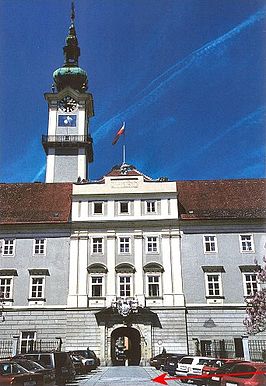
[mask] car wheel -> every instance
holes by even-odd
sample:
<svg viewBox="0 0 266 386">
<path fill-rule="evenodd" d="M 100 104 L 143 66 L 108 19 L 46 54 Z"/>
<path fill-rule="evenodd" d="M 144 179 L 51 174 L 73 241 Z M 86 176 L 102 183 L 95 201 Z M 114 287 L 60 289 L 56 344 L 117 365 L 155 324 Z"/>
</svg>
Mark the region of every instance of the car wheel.
<svg viewBox="0 0 266 386">
<path fill-rule="evenodd" d="M 158 366 L 154 367 L 158 370 L 160 370 L 160 366 Z"/>
</svg>

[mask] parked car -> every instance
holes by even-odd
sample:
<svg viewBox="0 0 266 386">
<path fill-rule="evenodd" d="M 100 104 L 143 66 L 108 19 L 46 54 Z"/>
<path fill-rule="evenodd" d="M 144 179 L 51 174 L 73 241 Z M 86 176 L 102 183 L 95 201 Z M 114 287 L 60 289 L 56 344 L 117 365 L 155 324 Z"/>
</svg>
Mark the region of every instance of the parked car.
<svg viewBox="0 0 266 386">
<path fill-rule="evenodd" d="M 202 369 L 205 363 L 214 358 L 199 356 L 184 356 L 178 363 L 178 365 L 176 369 L 176 374 L 181 376 L 194 375 L 201 375 L 202 373 Z M 187 382 L 186 378 L 185 380 L 180 380 L 183 382 Z"/>
<path fill-rule="evenodd" d="M 173 354 L 167 358 L 163 366 L 162 365 L 163 370 L 169 374 L 169 375 L 173 376 L 175 373 L 178 363 L 183 357 L 187 355 L 188 354 Z"/>
<path fill-rule="evenodd" d="M 77 355 L 81 356 L 87 360 L 93 360 L 93 363 L 91 370 L 92 369 L 96 369 L 99 365 L 100 367 L 100 360 L 96 355 L 94 351 L 89 349 L 83 349 L 79 350 L 74 350 L 69 352 L 70 354 Z M 88 364 L 90 363 L 91 366 L 92 362 L 92 361 L 89 361 Z"/>
<path fill-rule="evenodd" d="M 94 360 L 92 359 L 86 359 L 82 356 L 77 354 L 72 354 L 70 351 L 69 353 L 70 357 L 75 368 L 76 374 L 84 374 L 90 372 L 94 367 Z"/>
<path fill-rule="evenodd" d="M 206 385 L 211 386 L 220 386 L 221 384 L 222 375 L 225 374 L 226 374 L 231 371 L 231 370 L 236 364 L 245 363 L 250 363 L 243 360 L 231 359 L 225 363 L 225 364 L 215 371 L 212 377 L 208 378 L 207 379 Z"/>
<path fill-rule="evenodd" d="M 162 352 L 162 353 L 155 356 L 151 358 L 150 359 L 150 366 L 154 367 L 158 370 L 164 365 L 167 359 L 168 358 L 176 354 L 172 353 Z"/>
<path fill-rule="evenodd" d="M 45 386 L 51 386 L 55 385 L 55 370 L 53 369 L 47 369 L 38 363 L 31 360 L 20 357 L 13 357 L 12 360 L 21 366 L 28 371 L 35 373 L 38 373 L 43 375 L 44 383 Z"/>
<path fill-rule="evenodd" d="M 65 384 L 66 382 L 71 381 L 75 379 L 75 369 L 73 364 L 68 353 L 66 352 L 33 352 L 27 353 L 21 356 L 27 359 L 30 359 L 41 364 L 45 368 L 50 369 L 54 369 L 55 371 L 56 384 L 59 385 Z"/>
<path fill-rule="evenodd" d="M 224 375 L 221 380 L 221 386 L 266 386 L 266 363 L 260 362 L 248 362 L 244 363 L 239 363 L 234 365 L 227 374 Z M 237 375 L 230 375 L 232 374 L 239 374 Z"/>
<path fill-rule="evenodd" d="M 0 360 L 0 385 L 3 386 L 15 385 L 16 386 L 44 386 L 43 374 L 38 374 L 32 373 L 28 371 L 15 362 L 7 359 L 8 360 Z"/>
</svg>

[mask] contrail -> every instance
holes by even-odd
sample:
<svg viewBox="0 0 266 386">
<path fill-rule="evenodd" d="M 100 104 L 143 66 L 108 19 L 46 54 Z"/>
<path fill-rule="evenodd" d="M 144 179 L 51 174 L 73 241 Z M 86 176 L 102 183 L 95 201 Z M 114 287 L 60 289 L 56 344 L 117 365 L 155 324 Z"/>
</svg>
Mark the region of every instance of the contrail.
<svg viewBox="0 0 266 386">
<path fill-rule="evenodd" d="M 163 91 L 164 91 L 168 83 L 174 78 L 189 68 L 193 65 L 198 63 L 200 59 L 214 51 L 223 44 L 239 34 L 244 30 L 263 19 L 266 15 L 266 7 L 261 9 L 228 32 L 212 41 L 207 43 L 200 48 L 194 51 L 186 57 L 172 66 L 156 78 L 146 87 L 141 91 L 140 95 L 145 94 L 137 101 L 123 111 L 118 113 L 99 127 L 94 134 L 94 138 L 96 143 L 107 133 L 111 130 L 113 130 L 113 126 L 126 118 L 128 118 L 136 113 L 138 109 L 146 105 L 149 105 L 158 99 Z"/>
<path fill-rule="evenodd" d="M 40 178 L 44 173 L 46 168 L 46 164 L 45 163 L 37 173 L 34 178 L 33 178 L 31 182 L 34 182 Z"/>
<path fill-rule="evenodd" d="M 263 122 L 266 115 L 266 106 L 261 106 L 254 111 L 250 113 L 246 116 L 242 118 L 232 125 L 223 131 L 212 140 L 207 143 L 201 147 L 197 150 L 190 152 L 189 162 L 198 158 L 201 154 L 206 152 L 209 148 L 218 142 L 224 137 L 231 132 L 241 129 L 252 127 L 252 126 Z M 178 162 L 177 164 L 173 164 L 173 167 L 166 169 L 168 170 L 162 169 L 158 170 L 153 174 L 159 175 L 164 173 L 169 174 L 173 170 L 179 170 L 182 164 L 182 169 L 187 162 L 185 159 L 184 161 Z"/>
</svg>

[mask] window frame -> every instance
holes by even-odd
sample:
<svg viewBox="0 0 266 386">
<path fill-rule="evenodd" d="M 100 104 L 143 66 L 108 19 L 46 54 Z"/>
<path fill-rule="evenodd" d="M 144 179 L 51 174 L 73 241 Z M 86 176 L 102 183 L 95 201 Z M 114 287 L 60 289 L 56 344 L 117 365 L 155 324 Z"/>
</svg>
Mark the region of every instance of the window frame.
<svg viewBox="0 0 266 386">
<path fill-rule="evenodd" d="M 36 238 L 35 240 L 34 238 L 33 249 L 33 255 L 38 256 L 46 256 L 46 251 L 47 239 L 45 238 Z M 36 252 L 37 241 L 43 241 L 43 253 L 39 252 Z M 39 244 L 39 250 L 41 245 L 42 244 Z"/>
<path fill-rule="evenodd" d="M 253 234 L 249 233 L 245 234 L 246 233 L 241 233 L 243 234 L 239 234 L 239 239 L 240 253 L 254 253 L 255 251 L 254 238 Z M 242 244 L 243 242 L 242 237 L 250 237 L 251 249 L 252 250 L 243 250 L 243 244 Z"/>
<path fill-rule="evenodd" d="M 218 247 L 217 236 L 214 234 L 206 234 L 204 235 L 203 236 L 203 242 L 204 254 L 209 254 L 218 253 Z M 214 242 L 214 248 L 216 248 L 212 251 L 213 250 L 208 251 L 206 248 L 207 243 L 210 243 L 210 247 L 212 242 L 213 244 Z M 215 239 L 212 241 L 206 241 L 206 238 L 212 237 Z"/>
<path fill-rule="evenodd" d="M 119 298 L 124 298 L 122 299 L 131 298 L 133 297 L 133 274 L 127 273 L 119 273 L 117 276 L 117 293 Z M 120 285 L 121 285 L 120 281 L 122 277 L 129 278 L 130 278 L 129 284 L 130 288 L 130 295 L 127 295 L 123 296 L 122 297 L 120 289 L 121 291 Z M 124 285 L 127 285 L 127 283 L 124 283 Z"/>
<path fill-rule="evenodd" d="M 153 299 L 162 297 L 162 284 L 161 273 L 147 272 L 146 275 L 146 296 L 147 298 L 151 298 Z M 157 296 L 150 295 L 149 290 L 149 285 L 152 284 L 157 284 L 157 283 L 149 283 L 149 278 L 151 278 L 152 277 L 158 277 L 159 281 L 158 279 L 158 286 L 159 292 Z"/>
<path fill-rule="evenodd" d="M 130 201 L 128 200 L 122 200 L 124 201 L 119 201 L 118 204 L 118 211 L 119 215 L 129 215 L 131 214 L 130 205 Z M 127 204 L 127 212 L 121 211 L 121 205 L 123 204 Z"/>
<path fill-rule="evenodd" d="M 20 331 L 20 351 L 22 354 L 26 353 L 32 349 L 32 348 L 28 346 L 30 346 L 29 342 L 32 342 L 34 348 L 36 340 L 37 334 L 37 333 L 38 332 L 29 330 L 30 331 L 25 330 L 27 331 Z M 26 350 L 24 353 L 24 349 L 22 352 L 22 346 L 23 348 L 22 342 L 26 341 Z M 28 336 L 25 338 L 23 338 L 23 334 L 25 333 L 28 333 Z M 29 334 L 33 334 L 33 338 L 29 339 Z"/>
<path fill-rule="evenodd" d="M 104 238 L 99 236 L 99 237 L 94 236 L 92 237 L 91 238 L 91 254 L 94 255 L 103 255 L 104 253 Z M 96 243 L 94 244 L 94 240 L 101 240 L 101 251 L 98 250 L 99 248 L 99 243 Z M 97 246 L 97 251 L 94 251 L 94 245 L 96 245 Z"/>
<path fill-rule="evenodd" d="M 95 299 L 104 298 L 105 296 L 105 276 L 103 274 L 99 274 L 95 273 L 94 274 L 90 274 L 90 281 L 89 292 L 90 298 Z M 101 283 L 101 295 L 99 296 L 93 296 L 93 285 L 94 287 L 93 279 L 95 278 L 101 278 L 102 282 Z M 97 284 L 95 283 L 95 285 L 99 285 Z"/>
<path fill-rule="evenodd" d="M 146 200 L 145 203 L 145 214 L 157 214 L 158 210 L 158 200 L 154 200 L 150 199 L 152 200 Z M 148 210 L 148 204 L 151 204 L 154 203 L 154 211 L 152 211 Z"/>
<path fill-rule="evenodd" d="M 118 239 L 118 254 L 123 255 L 130 255 L 131 253 L 131 237 L 129 236 L 119 236 Z M 121 251 L 121 239 L 128 239 L 128 251 Z M 125 241 L 124 244 L 126 243 Z"/>
<path fill-rule="evenodd" d="M 159 245 L 159 236 L 157 235 L 147 235 L 146 238 L 146 254 L 159 254 L 160 250 Z M 151 238 L 156 239 L 156 251 L 153 250 L 149 251 L 149 244 L 150 242 L 153 247 L 154 241 L 150 241 L 147 239 Z"/>
<path fill-rule="evenodd" d="M 45 294 L 46 280 L 46 276 L 44 275 L 31 275 L 30 278 L 29 299 L 31 301 L 44 301 L 45 299 Z M 42 296 L 40 297 L 36 296 L 38 297 L 31 296 L 33 295 L 32 290 L 33 292 L 33 279 L 42 279 Z M 36 292 L 39 292 L 37 289 Z"/>
<path fill-rule="evenodd" d="M 2 301 L 4 305 L 9 305 L 10 302 L 13 302 L 13 297 L 14 281 L 14 276 L 0 276 L 0 294 L 1 292 L 1 286 L 2 288 L 1 280 L 11 280 L 10 285 L 10 297 L 8 298 L 2 297 L 4 298 L 0 298 Z M 5 286 L 6 288 L 6 285 Z"/>
<path fill-rule="evenodd" d="M 104 202 L 102 201 L 93 201 L 92 210 L 92 214 L 96 216 L 99 216 L 104 215 Z M 101 212 L 96 212 L 95 209 L 95 205 L 98 205 L 101 204 Z"/>
<path fill-rule="evenodd" d="M 247 297 L 251 297 L 255 295 L 260 289 L 259 283 L 257 281 L 257 273 L 253 271 L 254 272 L 242 272 L 243 282 L 244 296 Z M 256 290 L 255 292 L 253 286 L 254 282 L 255 281 L 252 281 L 248 282 L 246 276 L 246 275 L 250 275 L 255 276 Z M 252 293 L 248 294 L 247 284 L 250 283 L 251 285 L 251 292 Z"/>
<path fill-rule="evenodd" d="M 4 238 L 6 239 L 2 239 L 2 256 L 15 256 L 16 239 L 14 238 Z M 12 247 L 12 253 L 5 253 L 5 249 L 6 243 L 10 243 L 8 242 L 13 242 Z M 7 246 L 9 250 L 10 247 L 11 246 Z"/>
<path fill-rule="evenodd" d="M 222 278 L 222 273 L 220 272 L 205 272 L 205 287 L 206 297 L 209 298 L 219 298 L 223 297 L 223 293 Z M 218 276 L 219 292 L 219 294 L 210 294 L 209 282 L 208 278 L 211 276 Z M 213 281 L 212 282 L 213 284 Z"/>
</svg>

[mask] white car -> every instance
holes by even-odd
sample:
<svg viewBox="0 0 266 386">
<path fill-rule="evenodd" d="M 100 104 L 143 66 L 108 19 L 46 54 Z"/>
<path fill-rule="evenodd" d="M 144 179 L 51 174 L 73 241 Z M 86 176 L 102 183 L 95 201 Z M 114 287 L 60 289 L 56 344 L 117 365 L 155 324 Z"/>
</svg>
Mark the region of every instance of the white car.
<svg viewBox="0 0 266 386">
<path fill-rule="evenodd" d="M 185 356 L 178 362 L 178 366 L 176 370 L 176 374 L 181 376 L 185 376 L 194 375 L 192 376 L 201 375 L 202 373 L 202 369 L 205 364 L 209 362 L 209 360 L 210 360 L 214 359 L 209 357 L 195 356 Z"/>
</svg>

